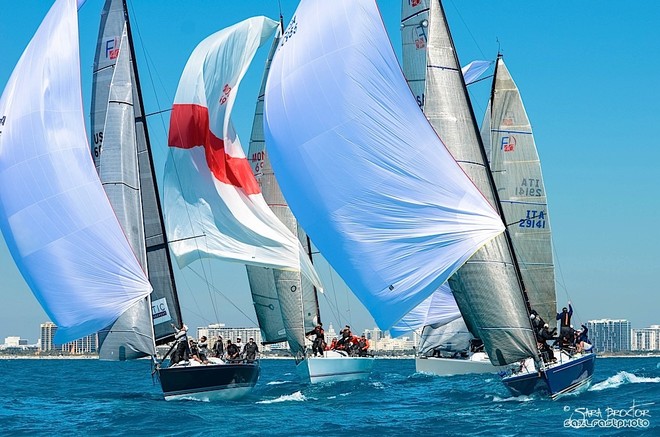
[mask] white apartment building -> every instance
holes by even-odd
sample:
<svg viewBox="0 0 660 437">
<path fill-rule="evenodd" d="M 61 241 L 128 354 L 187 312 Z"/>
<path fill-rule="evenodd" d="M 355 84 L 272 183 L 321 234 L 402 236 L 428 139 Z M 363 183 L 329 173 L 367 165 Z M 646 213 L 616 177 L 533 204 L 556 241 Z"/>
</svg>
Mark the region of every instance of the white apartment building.
<svg viewBox="0 0 660 437">
<path fill-rule="evenodd" d="M 634 351 L 660 351 L 660 325 L 651 325 L 651 327 L 639 329 L 632 329 L 631 348 Z"/>
</svg>

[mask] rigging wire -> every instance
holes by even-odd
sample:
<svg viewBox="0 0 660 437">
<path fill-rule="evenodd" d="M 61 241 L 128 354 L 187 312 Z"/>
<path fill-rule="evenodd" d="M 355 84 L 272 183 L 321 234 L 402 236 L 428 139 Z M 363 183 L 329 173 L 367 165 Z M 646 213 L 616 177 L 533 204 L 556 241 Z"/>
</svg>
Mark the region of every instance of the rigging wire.
<svg viewBox="0 0 660 437">
<path fill-rule="evenodd" d="M 255 321 L 230 299 L 216 287 L 212 284 L 208 284 L 213 290 L 216 293 L 223 298 L 228 302 L 249 321 L 255 325 L 255 326 L 259 326 L 256 321 Z M 187 269 L 194 273 L 198 277 L 203 280 L 205 277 L 190 266 L 187 266 Z"/>
</svg>

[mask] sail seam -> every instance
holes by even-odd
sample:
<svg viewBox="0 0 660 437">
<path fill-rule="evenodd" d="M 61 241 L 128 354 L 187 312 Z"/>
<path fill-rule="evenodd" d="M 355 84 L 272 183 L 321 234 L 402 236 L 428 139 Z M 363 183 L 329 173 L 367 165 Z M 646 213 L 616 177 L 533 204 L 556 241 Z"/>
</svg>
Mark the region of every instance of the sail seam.
<svg viewBox="0 0 660 437">
<path fill-rule="evenodd" d="M 430 8 L 426 8 L 422 10 L 421 10 L 418 12 L 407 17 L 402 19 L 402 23 L 404 23 L 410 19 L 415 17 L 419 15 L 429 11 Z"/>
</svg>

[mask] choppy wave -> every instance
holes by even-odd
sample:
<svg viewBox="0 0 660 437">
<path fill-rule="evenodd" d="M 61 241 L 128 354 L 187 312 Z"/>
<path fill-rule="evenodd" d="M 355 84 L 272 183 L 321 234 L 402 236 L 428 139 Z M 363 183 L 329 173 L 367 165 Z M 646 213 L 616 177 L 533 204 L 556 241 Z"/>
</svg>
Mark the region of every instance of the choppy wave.
<svg viewBox="0 0 660 437">
<path fill-rule="evenodd" d="M 493 402 L 527 402 L 535 400 L 535 398 L 531 396 L 521 396 L 513 397 L 501 398 L 497 395 L 493 396 Z"/>
<path fill-rule="evenodd" d="M 268 404 L 284 402 L 293 401 L 300 402 L 307 401 L 307 397 L 303 395 L 301 391 L 298 391 L 294 393 L 289 395 L 283 395 L 277 398 L 269 400 L 265 400 L 256 402 L 258 404 Z"/>
<path fill-rule="evenodd" d="M 279 381 L 275 380 L 277 381 L 272 381 L 267 383 L 266 385 L 279 385 L 293 382 L 291 381 L 286 380 L 284 381 Z"/>
<path fill-rule="evenodd" d="M 625 371 L 621 371 L 616 374 L 608 378 L 604 381 L 597 383 L 590 387 L 589 391 L 599 391 L 612 388 L 616 388 L 624 384 L 635 383 L 660 383 L 660 377 L 641 377 Z"/>
</svg>

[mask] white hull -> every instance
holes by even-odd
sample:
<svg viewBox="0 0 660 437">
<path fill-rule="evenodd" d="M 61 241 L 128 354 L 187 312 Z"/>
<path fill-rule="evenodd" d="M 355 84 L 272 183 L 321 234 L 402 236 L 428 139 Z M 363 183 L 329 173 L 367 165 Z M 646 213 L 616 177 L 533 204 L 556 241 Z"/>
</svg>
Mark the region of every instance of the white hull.
<svg viewBox="0 0 660 437">
<path fill-rule="evenodd" d="M 424 357 L 425 358 L 416 357 L 416 372 L 425 373 L 443 376 L 470 374 L 497 373 L 503 370 L 507 370 L 510 366 L 496 366 L 491 363 L 486 354 L 480 353 L 476 353 L 467 358 L 446 358 Z"/>
<path fill-rule="evenodd" d="M 373 366 L 374 358 L 370 357 L 352 357 L 346 356 L 334 351 L 325 351 L 323 358 L 310 357 L 297 364 L 297 366 L 303 377 L 313 383 L 318 383 L 340 381 L 347 381 L 365 379 L 369 377 Z"/>
</svg>

